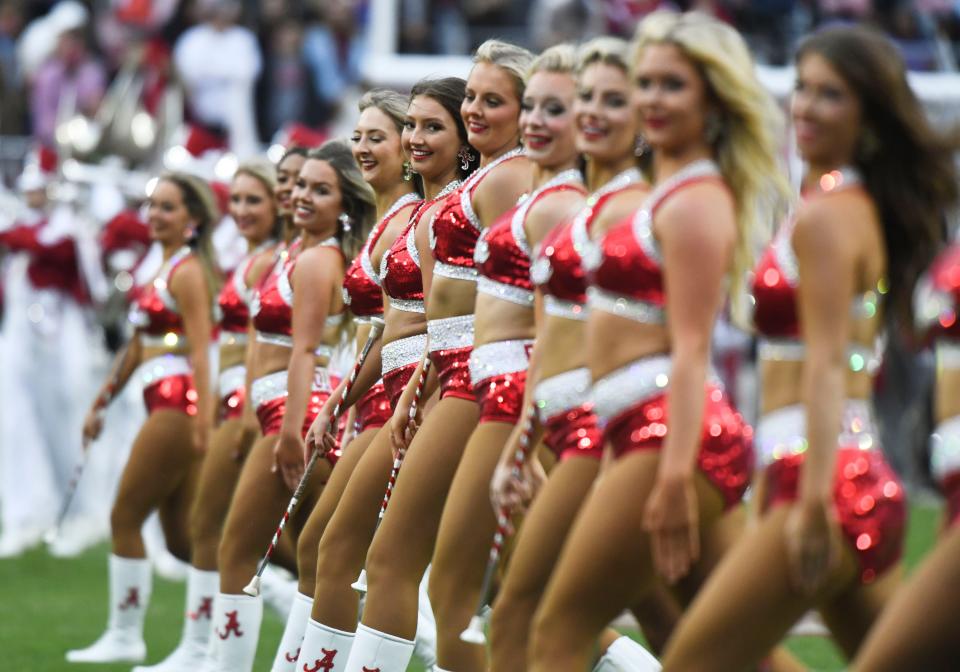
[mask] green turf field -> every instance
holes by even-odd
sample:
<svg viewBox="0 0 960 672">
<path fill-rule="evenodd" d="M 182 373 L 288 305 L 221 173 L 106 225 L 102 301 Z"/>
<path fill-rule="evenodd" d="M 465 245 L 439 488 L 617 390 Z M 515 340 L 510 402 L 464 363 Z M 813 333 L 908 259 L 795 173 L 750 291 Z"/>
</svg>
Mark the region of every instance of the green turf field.
<svg viewBox="0 0 960 672">
<path fill-rule="evenodd" d="M 108 672 L 129 670 L 130 665 L 68 665 L 63 658 L 66 649 L 87 646 L 98 637 L 106 621 L 106 546 L 93 550 L 76 559 L 62 560 L 51 558 L 41 549 L 14 560 L 0 560 L 0 577 L 3 587 L 3 596 L 0 600 L 0 670 L 7 672 L 46 672 L 87 669 Z M 183 585 L 155 578 L 154 589 L 146 626 L 149 662 L 159 661 L 173 648 L 178 640 L 182 621 Z M 915 508 L 912 513 L 907 553 L 908 565 L 913 566 L 934 541 L 939 514 L 935 508 Z M 791 639 L 788 646 L 813 670 L 842 670 L 842 661 L 834 647 L 825 638 L 808 638 Z M 283 627 L 280 620 L 267 608 L 265 615 L 255 671 L 268 670 Z M 415 666 L 410 669 L 420 672 L 421 667 Z"/>
</svg>

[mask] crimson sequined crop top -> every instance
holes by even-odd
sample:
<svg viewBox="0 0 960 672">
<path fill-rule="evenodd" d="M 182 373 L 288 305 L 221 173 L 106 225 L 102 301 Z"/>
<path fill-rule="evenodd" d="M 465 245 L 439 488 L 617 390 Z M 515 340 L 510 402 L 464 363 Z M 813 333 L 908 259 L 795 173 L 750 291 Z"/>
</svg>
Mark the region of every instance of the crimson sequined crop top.
<svg viewBox="0 0 960 672">
<path fill-rule="evenodd" d="M 926 330 L 930 330 L 936 335 L 952 339 L 960 339 L 960 322 L 958 322 L 958 309 L 960 309 L 960 243 L 955 242 L 939 253 L 930 267 L 921 277 L 917 284 L 914 295 L 914 313 L 917 326 Z"/>
<path fill-rule="evenodd" d="M 419 195 L 412 193 L 404 195 L 394 203 L 371 233 L 357 256 L 346 271 L 343 284 L 343 302 L 350 309 L 358 323 L 369 323 L 373 317 L 383 316 L 383 309 L 381 279 L 373 266 L 371 252 L 392 220 L 404 207 L 420 201 Z"/>
<path fill-rule="evenodd" d="M 409 224 L 382 257 L 380 265 L 380 278 L 392 308 L 406 312 L 425 313 L 424 294 L 419 255 L 415 241 L 416 228 L 425 213 L 437 202 L 447 197 L 455 197 L 456 190 L 460 187 L 460 182 L 455 180 L 444 187 L 434 198 L 420 203 L 411 216 Z"/>
<path fill-rule="evenodd" d="M 804 346 L 800 339 L 799 307 L 797 297 L 799 282 L 798 264 L 791 242 L 795 221 L 792 217 L 780 229 L 755 266 L 751 292 L 754 302 L 753 321 L 759 335 L 758 356 L 765 360 L 802 361 L 805 355 Z M 830 172 L 829 188 L 821 180 L 821 191 L 803 195 L 807 199 L 856 187 L 862 183 L 853 168 Z M 851 342 L 847 348 L 850 370 L 873 370 L 880 364 L 877 349 Z M 866 292 L 855 297 L 851 307 L 851 318 L 856 319 L 870 319 L 879 313 L 880 289 Z"/>
<path fill-rule="evenodd" d="M 258 342 L 287 347 L 292 347 L 292 325 L 293 289 L 290 282 L 298 256 L 293 253 L 298 249 L 291 246 L 289 257 L 281 256 L 277 263 L 258 289 L 251 303 L 252 320 Z M 334 327 L 339 325 L 346 314 L 342 312 L 326 317 L 325 327 Z M 317 244 L 318 247 L 332 247 L 340 250 L 339 240 L 332 237 Z M 322 344 L 315 352 L 319 356 L 330 356 L 333 348 Z"/>
<path fill-rule="evenodd" d="M 485 176 L 502 163 L 523 156 L 521 148 L 516 148 L 492 161 L 469 176 L 454 194 L 445 200 L 430 223 L 429 236 L 430 244 L 435 260 L 433 271 L 435 275 L 448 278 L 475 281 L 478 275 L 474 260 L 474 251 L 482 226 L 473 208 L 472 195 Z"/>
<path fill-rule="evenodd" d="M 256 288 L 247 286 L 245 279 L 258 257 L 271 246 L 275 245 L 275 241 L 271 240 L 259 246 L 248 254 L 241 262 L 221 289 L 217 302 L 217 322 L 219 327 L 221 344 L 226 341 L 232 344 L 241 344 L 245 343 L 250 320 L 250 305 Z"/>
<path fill-rule="evenodd" d="M 658 207 L 669 197 L 685 187 L 707 180 L 720 180 L 718 168 L 711 160 L 699 160 L 686 166 L 654 189 L 637 212 L 626 220 L 610 228 L 599 243 L 591 246 L 585 260 L 591 274 L 591 287 L 588 291 L 588 303 L 591 310 L 595 309 L 628 318 L 642 323 L 661 324 L 665 322 L 665 298 L 662 267 L 662 256 L 652 230 L 653 218 Z"/>
<path fill-rule="evenodd" d="M 474 256 L 475 263 L 480 275 L 478 281 L 478 291 L 520 305 L 532 307 L 534 302 L 533 284 L 530 276 L 531 252 L 524 227 L 528 213 L 534 204 L 549 194 L 561 191 L 572 190 L 584 193 L 580 171 L 572 168 L 557 175 L 537 189 L 519 204 L 499 217 L 495 223 L 483 232 L 478 240 Z"/>
<path fill-rule="evenodd" d="M 129 320 L 138 330 L 143 344 L 152 347 L 182 345 L 184 340 L 184 331 L 182 317 L 176 302 L 169 290 L 169 285 L 174 272 L 192 255 L 190 247 L 184 246 L 172 255 L 161 267 L 153 281 L 142 289 L 131 308 Z"/>
<path fill-rule="evenodd" d="M 544 294 L 544 309 L 547 315 L 580 321 L 587 320 L 587 279 L 582 260 L 582 255 L 590 245 L 589 232 L 593 221 L 609 198 L 625 189 L 640 185 L 643 181 L 638 169 L 629 169 L 615 177 L 589 197 L 585 206 L 571 221 L 560 224 L 551 231 L 541 243 L 531 268 L 531 277 L 534 284 L 541 287 Z"/>
</svg>

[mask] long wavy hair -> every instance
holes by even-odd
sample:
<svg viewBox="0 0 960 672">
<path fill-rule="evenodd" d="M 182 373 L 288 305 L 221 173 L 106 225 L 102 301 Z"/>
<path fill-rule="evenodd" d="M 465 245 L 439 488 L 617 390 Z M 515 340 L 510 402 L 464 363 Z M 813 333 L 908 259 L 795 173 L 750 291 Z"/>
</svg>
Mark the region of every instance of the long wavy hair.
<svg viewBox="0 0 960 672">
<path fill-rule="evenodd" d="M 417 96 L 427 96 L 442 106 L 454 121 L 461 144 L 470 150 L 471 159 L 466 170 L 458 167 L 458 177 L 464 178 L 473 172 L 479 165 L 479 152 L 469 143 L 465 124 L 460 114 L 460 108 L 465 95 L 466 82 L 462 78 L 456 77 L 435 78 L 428 78 L 420 80 L 412 87 L 408 102 L 412 102 Z"/>
<path fill-rule="evenodd" d="M 343 139 L 334 139 L 326 142 L 319 148 L 307 153 L 308 160 L 321 160 L 327 162 L 336 173 L 340 188 L 342 210 L 349 218 L 349 224 L 338 223 L 336 236 L 347 259 L 352 260 L 359 251 L 375 221 L 376 215 L 376 205 L 374 191 L 364 180 L 353 156 L 349 142 Z"/>
<path fill-rule="evenodd" d="M 216 297 L 222 282 L 222 276 L 212 242 L 212 234 L 220 220 L 221 215 L 213 191 L 205 180 L 190 174 L 181 172 L 168 172 L 161 175 L 159 179 L 175 185 L 179 190 L 185 207 L 196 225 L 195 234 L 188 243 L 200 262 L 211 297 Z"/>
<path fill-rule="evenodd" d="M 713 143 L 713 153 L 724 180 L 733 193 L 738 234 L 733 266 L 729 274 L 734 313 L 740 311 L 746 274 L 752 268 L 755 245 L 772 227 L 759 225 L 761 221 L 776 221 L 784 215 L 790 200 L 791 190 L 777 156 L 785 126 L 782 112 L 758 80 L 750 53 L 743 39 L 735 29 L 705 14 L 698 12 L 678 13 L 658 10 L 645 18 L 638 27 L 634 40 L 633 63 L 635 67 L 644 49 L 655 44 L 673 44 L 699 69 L 720 119 L 720 132 Z"/>
<path fill-rule="evenodd" d="M 358 102 L 358 111 L 362 114 L 366 109 L 375 108 L 387 116 L 393 124 L 398 134 L 402 134 L 409 101 L 408 97 L 390 89 L 374 89 L 364 94 Z M 416 191 L 423 196 L 422 180 L 417 179 L 413 183 Z M 405 162 L 405 169 L 410 165 Z"/>
<path fill-rule="evenodd" d="M 909 85 L 903 60 L 891 41 L 876 31 L 861 27 L 835 27 L 822 30 L 806 39 L 800 46 L 796 58 L 798 64 L 811 53 L 823 57 L 848 85 L 860 101 L 862 135 L 853 163 L 863 176 L 864 185 L 875 202 L 882 224 L 886 250 L 890 316 L 910 318 L 913 287 L 920 273 L 927 267 L 943 237 L 945 211 L 958 202 L 958 185 L 954 156 L 960 146 L 960 135 L 956 128 L 945 134 L 936 132 L 931 126 L 920 102 Z"/>
</svg>

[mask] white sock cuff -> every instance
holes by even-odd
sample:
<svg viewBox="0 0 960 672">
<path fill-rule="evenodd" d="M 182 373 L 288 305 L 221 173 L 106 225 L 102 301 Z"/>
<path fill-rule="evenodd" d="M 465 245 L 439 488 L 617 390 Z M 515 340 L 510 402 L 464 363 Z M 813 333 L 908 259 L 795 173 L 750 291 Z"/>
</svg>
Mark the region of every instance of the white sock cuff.
<svg viewBox="0 0 960 672">
<path fill-rule="evenodd" d="M 615 663 L 616 667 L 626 672 L 659 672 L 662 668 L 660 662 L 644 647 L 632 639 L 626 636 L 620 636 L 608 647 L 604 657 Z"/>
<path fill-rule="evenodd" d="M 363 634 L 399 644 L 405 645 L 414 646 L 415 642 L 411 640 L 407 640 L 389 633 L 384 633 L 364 625 L 361 622 L 358 626 L 356 634 L 358 635 Z"/>
<path fill-rule="evenodd" d="M 296 608 L 297 603 L 308 606 L 311 610 L 314 600 L 313 596 L 306 595 L 298 591 L 295 595 L 294 600 L 294 608 Z"/>
<path fill-rule="evenodd" d="M 343 637 L 348 637 L 352 638 L 356 636 L 356 632 L 349 632 L 336 629 L 319 622 L 311 618 L 308 622 L 308 628 L 314 628 L 333 635 Z"/>
</svg>

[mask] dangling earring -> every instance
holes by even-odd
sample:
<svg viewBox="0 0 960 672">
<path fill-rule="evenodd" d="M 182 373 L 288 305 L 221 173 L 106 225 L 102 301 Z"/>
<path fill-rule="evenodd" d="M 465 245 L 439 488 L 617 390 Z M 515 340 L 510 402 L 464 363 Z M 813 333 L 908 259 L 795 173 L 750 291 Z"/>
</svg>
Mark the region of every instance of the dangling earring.
<svg viewBox="0 0 960 672">
<path fill-rule="evenodd" d="M 350 232 L 352 220 L 350 216 L 345 212 L 344 212 L 339 215 L 338 220 L 342 228 L 345 233 Z"/>
<path fill-rule="evenodd" d="M 412 168 L 410 162 L 404 161 L 402 165 L 403 172 L 402 173 L 403 180 L 408 182 L 412 180 L 413 176 Z"/>
<path fill-rule="evenodd" d="M 188 227 L 185 231 L 185 242 L 189 244 L 190 243 L 195 240 L 197 233 L 195 227 Z"/>
<path fill-rule="evenodd" d="M 710 112 L 706 118 L 704 128 L 704 137 L 707 143 L 712 145 L 716 143 L 722 134 L 723 130 L 723 120 L 719 114 L 715 112 Z"/>
<path fill-rule="evenodd" d="M 469 148 L 463 145 L 457 155 L 460 160 L 460 166 L 463 171 L 469 171 L 470 163 L 474 158 Z"/>
<path fill-rule="evenodd" d="M 637 134 L 635 139 L 634 150 L 634 155 L 639 158 L 644 155 L 649 151 L 650 147 L 645 138 L 642 134 Z"/>
</svg>

